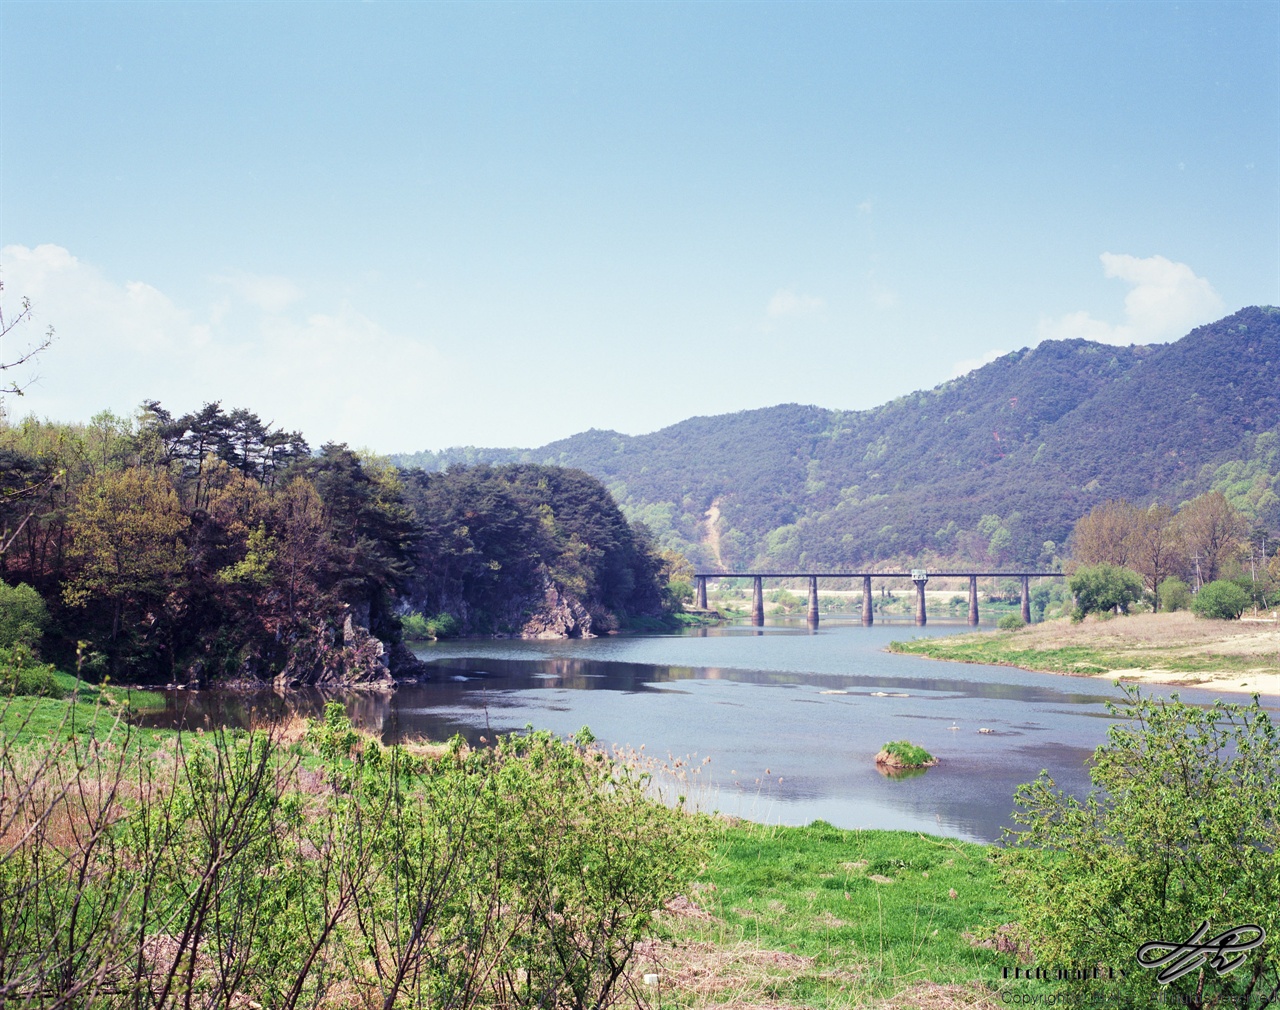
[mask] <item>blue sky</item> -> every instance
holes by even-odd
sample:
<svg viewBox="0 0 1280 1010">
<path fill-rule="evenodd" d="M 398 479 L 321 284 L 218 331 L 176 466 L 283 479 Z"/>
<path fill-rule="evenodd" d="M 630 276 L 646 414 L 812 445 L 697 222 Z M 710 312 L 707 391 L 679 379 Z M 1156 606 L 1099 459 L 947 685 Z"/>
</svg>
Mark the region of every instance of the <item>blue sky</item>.
<svg viewBox="0 0 1280 1010">
<path fill-rule="evenodd" d="M 0 3 L 0 266 L 8 315 L 25 294 L 57 336 L 26 396 L 6 409 L 80 421 L 105 407 L 128 414 L 146 397 L 183 412 L 215 398 L 323 440 L 393 451 L 461 444 L 534 445 L 592 427 L 645 432 L 691 416 L 797 401 L 853 410 L 940 382 L 995 355 L 1051 337 L 1082 336 L 1118 343 L 1166 341 L 1245 305 L 1280 301 L 1280 3 L 516 4 L 6 3 Z"/>
</svg>

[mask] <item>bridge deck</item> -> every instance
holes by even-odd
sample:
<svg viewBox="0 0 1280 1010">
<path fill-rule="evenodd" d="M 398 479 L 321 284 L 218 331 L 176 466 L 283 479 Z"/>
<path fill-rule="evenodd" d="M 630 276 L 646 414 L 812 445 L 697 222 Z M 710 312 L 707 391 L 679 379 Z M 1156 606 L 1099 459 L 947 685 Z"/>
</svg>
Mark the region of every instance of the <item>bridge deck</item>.
<svg viewBox="0 0 1280 1010">
<path fill-rule="evenodd" d="M 801 572 L 797 573 L 777 572 L 695 572 L 694 578 L 865 578 L 869 577 L 892 578 L 912 578 L 912 572 Z M 963 577 L 1006 577 L 1011 578 L 1032 577 L 1066 577 L 1064 572 L 1010 571 L 1003 572 L 937 571 L 927 571 L 928 578 Z"/>
<path fill-rule="evenodd" d="M 863 579 L 862 621 L 869 626 L 874 621 L 871 582 L 872 578 L 905 578 L 914 581 L 917 591 L 916 622 L 922 626 L 927 622 L 925 585 L 932 578 L 967 578 L 969 582 L 969 623 L 975 625 L 979 622 L 977 578 L 1015 578 L 1021 582 L 1021 616 L 1024 623 L 1031 622 L 1030 578 L 1065 577 L 1063 572 L 1014 571 L 1010 572 L 943 571 L 930 572 L 924 568 L 908 572 L 727 572 L 694 574 L 696 606 L 703 610 L 707 609 L 707 582 L 713 579 L 749 578 L 753 581 L 752 624 L 758 626 L 764 624 L 764 602 L 762 584 L 764 579 L 809 579 L 808 622 L 815 628 L 819 620 L 819 601 L 817 583 L 820 578 Z"/>
</svg>

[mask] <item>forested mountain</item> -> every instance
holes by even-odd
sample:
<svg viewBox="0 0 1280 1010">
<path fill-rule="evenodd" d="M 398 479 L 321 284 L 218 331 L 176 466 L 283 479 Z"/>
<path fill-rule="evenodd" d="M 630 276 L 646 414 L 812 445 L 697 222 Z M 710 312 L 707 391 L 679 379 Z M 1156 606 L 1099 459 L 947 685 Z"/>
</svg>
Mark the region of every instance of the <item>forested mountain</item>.
<svg viewBox="0 0 1280 1010">
<path fill-rule="evenodd" d="M 865 411 L 845 412 L 792 404 L 713 417 L 697 417 L 637 438 L 596 429 L 535 449 L 453 449 L 394 457 L 400 465 L 439 469 L 456 462 L 539 462 L 578 467 L 604 480 L 630 518 L 643 520 L 665 546 L 681 549 L 702 566 L 778 565 L 829 568 L 897 559 L 984 564 L 1051 564 L 1076 519 L 1102 500 L 1119 497 L 1176 504 L 1206 490 L 1219 489 L 1260 524 L 1280 525 L 1280 308 L 1252 307 L 1200 328 L 1173 344 L 1121 348 L 1079 340 L 1052 341 L 1011 353 L 963 377 Z"/>
</svg>

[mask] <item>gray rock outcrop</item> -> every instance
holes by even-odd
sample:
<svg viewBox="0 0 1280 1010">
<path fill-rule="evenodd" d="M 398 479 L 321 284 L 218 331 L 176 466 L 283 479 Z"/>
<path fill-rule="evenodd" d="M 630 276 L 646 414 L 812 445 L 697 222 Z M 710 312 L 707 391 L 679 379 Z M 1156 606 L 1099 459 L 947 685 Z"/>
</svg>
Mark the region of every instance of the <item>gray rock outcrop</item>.
<svg viewBox="0 0 1280 1010">
<path fill-rule="evenodd" d="M 520 631 L 520 638 L 531 639 L 586 638 L 596 637 L 592 631 L 592 616 L 585 606 L 575 597 L 565 591 L 544 572 L 542 597 L 538 607 L 529 615 Z"/>
</svg>

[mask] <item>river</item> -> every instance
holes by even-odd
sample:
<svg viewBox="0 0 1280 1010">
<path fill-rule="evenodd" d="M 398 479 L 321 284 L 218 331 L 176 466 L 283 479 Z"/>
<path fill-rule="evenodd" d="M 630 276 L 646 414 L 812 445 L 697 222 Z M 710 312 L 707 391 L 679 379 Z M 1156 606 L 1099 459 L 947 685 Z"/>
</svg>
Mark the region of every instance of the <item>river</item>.
<svg viewBox="0 0 1280 1010">
<path fill-rule="evenodd" d="M 884 652 L 890 640 L 970 631 L 965 624 L 936 622 L 925 627 L 887 621 L 868 628 L 855 620 L 832 619 L 813 632 L 801 622 L 771 621 L 762 629 L 736 624 L 666 635 L 641 635 L 565 641 L 465 640 L 422 645 L 416 650 L 432 669 L 432 681 L 399 687 L 392 696 L 353 696 L 350 707 L 357 721 L 390 741 L 399 735 L 446 739 L 458 732 L 476 745 L 498 733 L 533 727 L 568 735 L 586 725 L 601 742 L 634 748 L 659 761 L 681 760 L 690 777 L 690 801 L 753 820 L 798 825 L 820 818 L 840 827 L 908 829 L 978 841 L 995 841 L 1010 822 L 1015 788 L 1047 769 L 1060 787 L 1081 796 L 1088 788 L 1087 760 L 1113 722 L 1105 704 L 1121 695 L 1108 681 L 1039 674 L 1006 667 L 945 663 Z M 885 742 L 899 738 L 921 745 L 941 759 L 937 768 L 896 779 L 881 775 L 872 758 Z M 199 713 L 217 710 L 219 721 L 238 721 L 215 698 L 174 695 L 164 721 L 190 724 Z M 1207 691 L 1182 690 L 1183 700 L 1208 704 L 1214 699 Z M 230 708 L 243 712 L 251 700 L 239 697 Z"/>
</svg>

